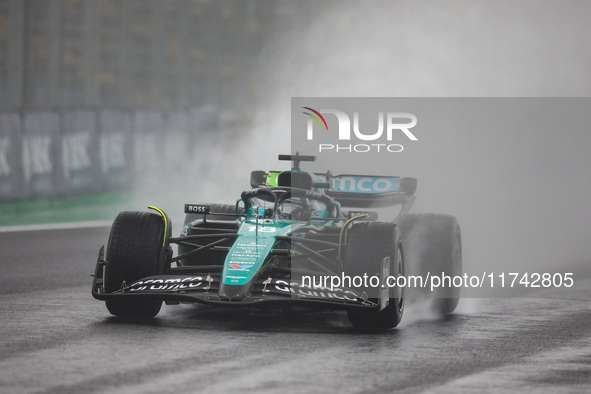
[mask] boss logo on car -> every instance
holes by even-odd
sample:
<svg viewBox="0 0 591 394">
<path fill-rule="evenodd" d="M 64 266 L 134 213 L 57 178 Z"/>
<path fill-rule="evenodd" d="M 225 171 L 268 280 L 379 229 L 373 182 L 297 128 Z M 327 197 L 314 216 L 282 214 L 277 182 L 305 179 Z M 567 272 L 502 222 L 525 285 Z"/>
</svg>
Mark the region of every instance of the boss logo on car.
<svg viewBox="0 0 591 394">
<path fill-rule="evenodd" d="M 348 214 L 348 218 L 351 218 L 361 216 L 365 216 L 365 220 L 373 221 L 378 220 L 378 216 L 379 217 L 377 212 L 369 211 L 349 211 Z"/>
<path fill-rule="evenodd" d="M 189 204 L 185 204 L 185 213 L 202 214 L 209 214 L 210 212 L 210 207 L 209 205 Z"/>
</svg>

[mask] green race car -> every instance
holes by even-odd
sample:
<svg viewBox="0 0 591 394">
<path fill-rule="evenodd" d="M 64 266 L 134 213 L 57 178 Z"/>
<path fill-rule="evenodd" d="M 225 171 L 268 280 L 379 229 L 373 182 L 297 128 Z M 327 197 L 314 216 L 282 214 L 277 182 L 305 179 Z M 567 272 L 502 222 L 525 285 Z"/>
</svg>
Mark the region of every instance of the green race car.
<svg viewBox="0 0 591 394">
<path fill-rule="evenodd" d="M 110 313 L 123 317 L 154 317 L 159 311 L 163 301 L 169 304 L 188 302 L 219 306 L 265 309 L 283 309 L 299 307 L 346 311 L 351 325 L 362 328 L 383 329 L 397 326 L 403 314 L 408 284 L 406 270 L 425 278 L 442 273 L 459 275 L 461 268 L 461 237 L 457 220 L 449 215 L 407 213 L 415 199 L 416 179 L 388 176 L 372 176 L 317 174 L 301 171 L 301 161 L 313 161 L 314 156 L 279 155 L 279 159 L 294 161 L 291 171 L 278 172 L 254 171 L 251 176 L 251 189 L 243 191 L 236 204 L 185 204 L 186 221 L 180 237 L 172 237 L 170 217 L 160 209 L 151 207 L 156 212 L 121 212 L 114 221 L 106 250 L 100 247 L 91 292 L 96 299 L 104 300 Z M 459 299 L 459 289 L 441 286 L 434 295 L 434 306 L 440 313 L 452 313 Z M 389 208 L 400 205 L 400 212 L 394 221 L 379 221 L 379 213 L 370 209 Z"/>
</svg>

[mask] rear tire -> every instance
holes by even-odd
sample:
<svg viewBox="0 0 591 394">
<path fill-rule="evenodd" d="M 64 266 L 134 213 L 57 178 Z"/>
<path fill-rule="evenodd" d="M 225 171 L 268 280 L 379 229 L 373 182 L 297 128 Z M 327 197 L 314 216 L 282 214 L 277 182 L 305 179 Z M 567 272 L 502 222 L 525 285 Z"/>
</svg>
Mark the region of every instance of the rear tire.
<svg viewBox="0 0 591 394">
<path fill-rule="evenodd" d="M 402 233 L 403 244 L 409 275 L 421 275 L 424 279 L 429 271 L 431 276 L 440 276 L 444 273 L 451 278 L 462 275 L 462 252 L 460 227 L 456 218 L 449 215 L 427 213 L 423 214 L 409 214 L 399 217 L 395 221 L 399 226 Z M 461 287 L 448 286 L 435 289 L 433 296 L 433 310 L 444 315 L 452 313 L 457 307 L 460 297 Z M 418 297 L 426 297 L 419 294 Z"/>
<path fill-rule="evenodd" d="M 236 219 L 230 216 L 221 215 L 217 215 L 214 213 L 231 214 L 236 214 L 236 206 L 229 204 L 218 204 L 216 203 L 212 204 L 202 204 L 210 206 L 210 210 L 213 214 L 207 214 L 207 220 L 227 220 L 232 221 Z M 187 214 L 185 218 L 184 224 L 184 228 L 187 224 L 199 219 L 203 220 L 205 215 L 203 214 Z"/>
<path fill-rule="evenodd" d="M 390 257 L 390 271 L 389 275 L 397 278 L 404 275 L 404 259 L 400 231 L 394 223 L 374 222 L 360 222 L 352 225 L 348 231 L 344 254 L 344 266 L 345 274 L 351 277 L 367 275 L 369 277 L 376 275 L 382 276 L 382 262 L 385 257 Z M 392 287 L 388 304 L 383 310 L 371 309 L 353 309 L 348 311 L 348 319 L 355 328 L 378 329 L 389 329 L 397 326 L 401 320 L 404 309 L 404 288 Z M 370 300 L 376 302 L 379 300 L 370 293 Z M 374 293 L 380 289 L 368 289 Z"/>
<path fill-rule="evenodd" d="M 163 245 L 164 232 L 165 228 L 163 218 L 157 214 L 145 212 L 121 212 L 115 220 L 112 226 L 107 249 L 104 277 L 104 286 L 107 294 L 122 288 L 123 284 L 129 285 L 136 281 L 145 277 L 161 274 L 162 269 L 160 262 Z M 106 300 L 106 307 L 112 315 L 123 317 L 139 317 L 144 318 L 156 316 L 160 310 L 163 301 L 146 300 L 139 298 L 128 298 L 123 296 L 119 299 Z"/>
</svg>

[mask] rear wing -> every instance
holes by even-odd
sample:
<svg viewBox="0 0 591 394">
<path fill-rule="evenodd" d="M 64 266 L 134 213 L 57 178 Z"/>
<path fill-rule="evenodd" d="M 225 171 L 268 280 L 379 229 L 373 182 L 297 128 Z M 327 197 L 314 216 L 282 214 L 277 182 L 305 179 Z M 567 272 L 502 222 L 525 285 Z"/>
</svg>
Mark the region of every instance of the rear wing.
<svg viewBox="0 0 591 394">
<path fill-rule="evenodd" d="M 375 208 L 399 205 L 406 205 L 414 196 L 418 181 L 414 178 L 402 177 L 378 176 L 340 175 L 330 177 L 331 188 L 325 190 L 326 194 L 338 201 L 342 206 L 360 208 Z"/>
<path fill-rule="evenodd" d="M 413 202 L 417 184 L 417 178 L 405 177 L 343 174 L 334 176 L 329 173 L 315 173 L 313 186 L 319 189 L 323 189 L 324 193 L 338 201 L 343 207 L 366 208 L 377 208 L 398 205 L 406 205 Z M 276 181 L 280 171 L 252 171 L 251 176 L 251 184 L 253 188 L 260 186 L 279 186 Z"/>
</svg>

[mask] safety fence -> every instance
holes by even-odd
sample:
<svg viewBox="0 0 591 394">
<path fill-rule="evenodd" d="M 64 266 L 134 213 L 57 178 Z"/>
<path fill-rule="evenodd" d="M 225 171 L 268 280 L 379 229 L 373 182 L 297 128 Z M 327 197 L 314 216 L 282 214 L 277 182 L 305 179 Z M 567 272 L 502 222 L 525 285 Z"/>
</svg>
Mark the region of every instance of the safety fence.
<svg viewBox="0 0 591 394">
<path fill-rule="evenodd" d="M 0 112 L 0 202 L 4 202 L 65 197 L 85 194 L 123 190 L 154 171 L 171 172 L 190 161 L 192 153 L 206 139 L 216 134 L 219 129 L 219 118 L 215 110 L 207 109 L 198 109 L 183 111 L 164 111 L 108 109 L 104 110 L 81 109 L 68 111 L 40 110 L 21 112 Z"/>
</svg>

